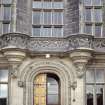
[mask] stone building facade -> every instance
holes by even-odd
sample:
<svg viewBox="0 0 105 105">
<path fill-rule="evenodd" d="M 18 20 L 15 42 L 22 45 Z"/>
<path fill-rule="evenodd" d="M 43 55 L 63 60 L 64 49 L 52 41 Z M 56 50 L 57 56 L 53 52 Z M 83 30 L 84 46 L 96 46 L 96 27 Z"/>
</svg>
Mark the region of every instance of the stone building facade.
<svg viewBox="0 0 105 105">
<path fill-rule="evenodd" d="M 105 50 L 104 27 L 104 20 L 105 0 L 96 0 L 97 5 L 86 5 L 85 7 L 84 0 L 62 0 L 64 4 L 64 20 L 63 33 L 63 37 L 40 37 L 32 36 L 32 6 L 33 0 L 1 0 L 0 8 L 1 6 L 1 16 L 3 16 L 2 12 L 4 7 L 6 6 L 11 8 L 10 13 L 10 19 L 5 20 L 3 17 L 0 21 L 1 28 L 0 31 L 1 34 L 0 39 L 0 105 L 104 105 L 105 101 L 104 96 L 105 98 L 105 77 L 104 79 L 105 73 Z M 96 22 L 85 22 L 83 17 L 84 15 L 84 10 L 87 9 L 102 9 L 102 21 Z M 47 83 L 46 79 L 37 81 L 37 77 L 41 78 L 39 74 L 43 74 L 42 79 L 45 78 L 52 78 L 56 80 L 58 84 L 57 93 L 53 94 L 54 89 L 52 86 L 51 94 L 46 91 L 50 86 L 51 82 Z M 93 30 L 96 32 L 94 27 L 98 25 L 102 25 L 101 32 L 99 36 L 95 36 L 94 32 L 90 33 L 91 29 L 84 32 L 85 25 L 90 25 L 93 24 Z M 55 97 L 52 96 L 51 102 L 49 96 L 54 94 L 57 98 L 57 102 L 53 103 Z M 41 83 L 45 86 L 41 92 Z M 95 1 L 95 0 L 85 0 L 86 3 L 88 4 L 89 1 Z M 39 91 L 39 95 L 35 94 Z M 102 4 L 97 3 L 98 1 Z M 37 91 L 38 87 L 40 89 Z M 8 79 L 6 79 L 7 77 L 8 74 Z M 44 93 L 42 92 L 44 89 Z M 42 94 L 42 98 L 40 94 Z M 7 26 L 3 25 L 6 24 Z M 35 85 L 34 83 L 35 80 Z"/>
</svg>

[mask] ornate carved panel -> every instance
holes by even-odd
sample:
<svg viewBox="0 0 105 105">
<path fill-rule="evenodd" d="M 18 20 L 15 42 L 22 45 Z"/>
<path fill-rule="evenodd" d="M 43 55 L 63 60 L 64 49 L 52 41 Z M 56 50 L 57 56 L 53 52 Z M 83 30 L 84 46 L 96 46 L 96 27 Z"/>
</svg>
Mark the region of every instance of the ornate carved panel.
<svg viewBox="0 0 105 105">
<path fill-rule="evenodd" d="M 97 51 L 100 52 L 105 52 L 105 39 L 103 38 L 93 38 L 92 36 L 82 35 L 74 35 L 64 38 L 39 38 L 31 37 L 27 35 L 18 33 L 8 33 L 10 34 L 5 34 L 1 36 L 0 37 L 0 47 L 1 49 L 8 48 L 18 48 L 24 50 L 35 52 L 56 52 L 54 53 L 59 52 L 63 53 L 65 52 L 69 52 L 76 49 L 82 49 L 80 48 L 87 49 L 92 49 L 97 52 Z"/>
</svg>

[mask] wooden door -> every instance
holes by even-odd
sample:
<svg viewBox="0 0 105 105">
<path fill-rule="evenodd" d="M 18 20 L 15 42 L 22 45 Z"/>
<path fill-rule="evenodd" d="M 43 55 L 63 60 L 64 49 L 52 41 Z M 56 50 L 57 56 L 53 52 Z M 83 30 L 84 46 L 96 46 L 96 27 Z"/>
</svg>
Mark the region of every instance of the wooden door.
<svg viewBox="0 0 105 105">
<path fill-rule="evenodd" d="M 46 80 L 46 74 L 42 74 L 38 75 L 35 79 L 34 84 L 34 105 L 46 105 L 46 90 L 47 92 L 46 87 L 47 89 L 46 85 L 47 81 L 46 83 L 47 78 Z"/>
</svg>

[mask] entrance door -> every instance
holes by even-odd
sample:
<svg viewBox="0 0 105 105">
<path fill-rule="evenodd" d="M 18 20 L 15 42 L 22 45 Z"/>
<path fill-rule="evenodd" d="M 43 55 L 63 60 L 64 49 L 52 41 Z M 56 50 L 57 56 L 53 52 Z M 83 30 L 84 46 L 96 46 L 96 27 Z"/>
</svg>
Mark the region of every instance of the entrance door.
<svg viewBox="0 0 105 105">
<path fill-rule="evenodd" d="M 54 74 L 47 73 L 47 74 L 42 73 L 42 74 L 37 75 L 34 81 L 34 105 L 60 105 L 60 87 L 59 78 Z"/>
</svg>

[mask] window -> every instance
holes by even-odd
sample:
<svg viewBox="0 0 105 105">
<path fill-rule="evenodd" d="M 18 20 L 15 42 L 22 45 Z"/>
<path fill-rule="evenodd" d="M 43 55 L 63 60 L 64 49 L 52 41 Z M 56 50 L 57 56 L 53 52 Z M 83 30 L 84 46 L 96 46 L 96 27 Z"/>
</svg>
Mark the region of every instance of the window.
<svg viewBox="0 0 105 105">
<path fill-rule="evenodd" d="M 4 6 L 3 19 L 6 20 L 10 20 L 11 16 L 11 7 L 5 6 Z"/>
<path fill-rule="evenodd" d="M 97 6 L 100 5 L 102 5 L 102 0 L 93 0 L 93 4 Z"/>
<path fill-rule="evenodd" d="M 85 19 L 86 23 L 87 21 L 91 22 L 92 18 L 92 9 L 90 8 L 86 9 L 85 10 Z"/>
<path fill-rule="evenodd" d="M 86 105 L 104 105 L 104 99 L 103 101 L 104 93 L 105 81 L 104 74 L 105 76 L 105 71 L 102 69 L 91 69 L 87 71 L 86 74 Z"/>
<path fill-rule="evenodd" d="M 6 33 L 10 32 L 10 24 L 8 23 L 3 23 L 3 33 Z"/>
<path fill-rule="evenodd" d="M 95 25 L 95 35 L 96 37 L 100 37 L 102 33 L 102 25 Z"/>
<path fill-rule="evenodd" d="M 85 28 L 85 33 L 92 35 L 92 24 L 86 24 L 84 28 Z"/>
<path fill-rule="evenodd" d="M 58 11 L 54 11 L 56 12 L 53 12 L 53 24 L 62 25 L 63 23 L 63 12 Z"/>
<path fill-rule="evenodd" d="M 2 9 L 0 4 L 0 21 L 2 21 Z"/>
<path fill-rule="evenodd" d="M 12 0 L 2 0 L 2 3 L 5 4 L 11 4 L 12 2 Z"/>
<path fill-rule="evenodd" d="M 8 93 L 8 70 L 0 70 L 0 105 L 7 105 L 7 101 Z"/>
<path fill-rule="evenodd" d="M 84 0 L 84 5 L 89 6 L 89 5 L 93 5 L 97 6 L 102 5 L 102 0 Z"/>
<path fill-rule="evenodd" d="M 92 0 L 84 0 L 84 5 L 91 5 L 92 4 Z"/>
<path fill-rule="evenodd" d="M 32 32 L 33 30 L 33 35 L 38 36 L 40 36 L 40 27 L 33 27 Z"/>
<path fill-rule="evenodd" d="M 32 105 L 60 105 L 60 87 L 59 78 L 54 74 L 46 73 L 48 74 L 41 74 L 37 75 L 34 81 L 34 104 Z"/>
<path fill-rule="evenodd" d="M 44 13 L 44 25 L 47 25 L 45 24 L 50 25 L 51 25 L 52 21 L 51 17 L 52 18 L 51 14 L 52 15 L 51 11 L 44 11 L 43 15 Z"/>
<path fill-rule="evenodd" d="M 42 37 L 51 37 L 51 27 L 44 27 L 42 30 L 42 35 L 41 33 Z"/>
<path fill-rule="evenodd" d="M 63 2 L 58 0 L 59 1 L 53 2 L 53 8 L 56 9 L 63 9 L 64 7 L 63 6 Z"/>
<path fill-rule="evenodd" d="M 52 2 L 49 0 L 45 1 L 43 3 L 43 9 L 52 9 Z"/>
<path fill-rule="evenodd" d="M 11 6 L 12 0 L 1 0 L 0 9 L 0 34 L 11 32 L 10 31 L 11 17 Z"/>
<path fill-rule="evenodd" d="M 32 18 L 33 24 L 39 25 L 41 22 L 41 12 L 39 11 L 33 11 L 33 20 Z"/>
<path fill-rule="evenodd" d="M 63 34 L 63 28 L 61 27 L 54 27 L 53 30 L 53 36 L 57 37 L 61 35 L 62 38 Z"/>
<path fill-rule="evenodd" d="M 95 22 L 102 22 L 102 9 L 94 9 L 94 14 L 95 18 L 94 16 L 95 20 L 94 18 Z"/>
<path fill-rule="evenodd" d="M 33 8 L 40 9 L 42 7 L 42 3 L 39 1 L 33 1 Z"/>
<path fill-rule="evenodd" d="M 63 14 L 64 4 L 62 0 L 33 0 L 33 4 L 32 19 L 32 32 L 33 36 L 34 36 L 38 37 L 39 34 L 39 37 L 53 37 L 57 36 L 58 37 L 63 37 L 63 24 L 64 26 L 63 19 Z M 34 28 L 36 27 L 40 27 L 40 31 L 41 32 L 37 31 L 38 32 L 40 32 L 38 33 L 34 32 L 35 29 L 39 30 L 38 28 Z M 54 34 L 53 34 L 55 30 L 58 31 Z M 56 27 L 57 29 L 55 29 Z M 62 28 L 59 28 L 60 27 Z"/>
<path fill-rule="evenodd" d="M 84 12 L 83 10 L 84 14 L 83 12 L 84 18 L 83 22 L 84 24 L 84 33 L 93 35 L 97 37 L 103 37 L 103 31 L 102 33 L 103 27 L 103 5 L 102 0 L 84 0 Z M 87 25 L 87 24 L 91 24 L 92 25 Z M 92 29 L 90 29 L 91 26 Z"/>
</svg>

